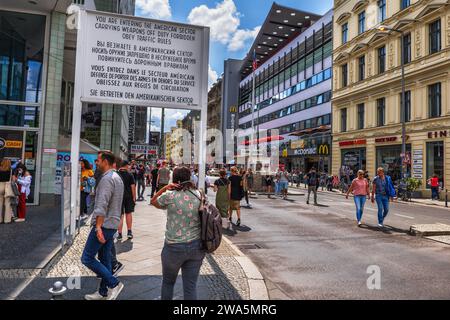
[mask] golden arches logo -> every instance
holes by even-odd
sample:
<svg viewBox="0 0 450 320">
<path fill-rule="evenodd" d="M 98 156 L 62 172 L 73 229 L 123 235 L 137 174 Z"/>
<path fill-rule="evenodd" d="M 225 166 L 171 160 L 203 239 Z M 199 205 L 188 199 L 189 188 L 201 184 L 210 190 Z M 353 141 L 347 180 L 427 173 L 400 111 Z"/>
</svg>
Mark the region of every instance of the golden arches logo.
<svg viewBox="0 0 450 320">
<path fill-rule="evenodd" d="M 325 144 L 324 145 L 320 145 L 318 149 L 318 154 L 321 155 L 329 155 L 329 146 Z"/>
<path fill-rule="evenodd" d="M 236 113 L 237 111 L 237 107 L 235 106 L 231 106 L 230 109 L 230 113 Z"/>
</svg>

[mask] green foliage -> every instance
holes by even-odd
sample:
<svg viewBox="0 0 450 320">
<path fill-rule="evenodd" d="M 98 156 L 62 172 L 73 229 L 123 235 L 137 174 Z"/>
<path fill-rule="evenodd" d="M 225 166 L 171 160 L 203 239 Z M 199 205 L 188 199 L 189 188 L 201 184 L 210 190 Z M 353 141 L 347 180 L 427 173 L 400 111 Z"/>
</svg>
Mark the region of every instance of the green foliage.
<svg viewBox="0 0 450 320">
<path fill-rule="evenodd" d="M 414 192 L 420 188 L 422 184 L 422 181 L 418 179 L 414 178 L 408 178 L 406 179 L 407 187 L 407 191 L 412 192 Z"/>
</svg>

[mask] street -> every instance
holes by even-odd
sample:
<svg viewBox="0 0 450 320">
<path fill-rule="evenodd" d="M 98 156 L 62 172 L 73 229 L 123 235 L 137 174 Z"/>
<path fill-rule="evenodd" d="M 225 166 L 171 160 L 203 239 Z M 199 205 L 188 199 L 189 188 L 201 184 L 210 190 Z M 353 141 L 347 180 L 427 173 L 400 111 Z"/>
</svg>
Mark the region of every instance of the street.
<svg viewBox="0 0 450 320">
<path fill-rule="evenodd" d="M 410 236 L 407 232 L 413 223 L 450 223 L 450 210 L 412 204 L 392 204 L 390 213 L 385 222 L 387 227 L 382 231 L 377 227 L 376 204 L 367 204 L 362 227 L 358 228 L 356 224 L 353 199 L 346 200 L 342 195 L 319 193 L 319 206 L 306 205 L 305 196 L 300 194 L 302 190 L 291 189 L 292 194 L 287 200 L 269 199 L 265 196 L 260 196 L 256 199 L 250 199 L 254 209 L 242 208 L 242 224 L 227 235 L 258 267 L 265 279 L 270 299 L 447 299 L 450 295 L 450 245 Z M 381 290 L 369 290 L 367 284 L 370 274 L 366 272 L 370 266 L 379 266 L 381 273 Z"/>
</svg>

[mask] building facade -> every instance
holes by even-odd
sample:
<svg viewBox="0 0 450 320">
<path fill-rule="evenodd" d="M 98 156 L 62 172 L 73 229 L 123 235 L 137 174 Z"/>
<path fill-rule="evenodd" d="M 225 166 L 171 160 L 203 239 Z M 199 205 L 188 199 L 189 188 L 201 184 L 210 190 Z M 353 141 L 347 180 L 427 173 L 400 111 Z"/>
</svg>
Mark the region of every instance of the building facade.
<svg viewBox="0 0 450 320">
<path fill-rule="evenodd" d="M 61 192 L 60 176 L 62 163 L 70 160 L 70 140 L 72 117 L 76 43 L 76 31 L 66 29 L 66 9 L 72 2 L 83 6 L 88 9 L 134 14 L 134 0 L 119 1 L 101 0 L 61 0 L 33 1 L 1 0 L 0 5 L 0 159 L 9 158 L 13 163 L 22 160 L 32 175 L 31 193 L 27 200 L 29 204 L 54 204 L 55 196 Z M 100 106 L 93 104 L 83 105 L 82 123 L 82 140 L 80 146 L 81 155 L 87 157 L 94 156 L 99 149 L 110 149 L 122 156 L 126 156 L 128 139 L 128 109 L 120 106 Z"/>
<path fill-rule="evenodd" d="M 401 176 L 402 154 L 401 148 L 402 138 L 401 124 L 403 115 L 406 122 L 406 153 L 404 157 L 408 175 L 421 180 L 424 194 L 428 193 L 427 178 L 436 173 L 445 187 L 450 178 L 450 96 L 450 7 L 447 1 L 432 0 L 364 1 L 335 1 L 333 89 L 333 174 L 353 172 L 359 169 L 367 170 L 372 178 L 376 173 L 376 168 L 381 167 L 397 181 Z M 405 96 L 405 111 L 402 113 L 401 68 L 402 54 L 405 64 L 406 91 Z"/>
<path fill-rule="evenodd" d="M 239 127 L 245 136 L 251 135 L 253 122 L 256 130 L 278 130 L 281 139 L 280 162 L 285 164 L 286 169 L 290 171 L 295 170 L 307 171 L 314 167 L 322 171 L 329 171 L 331 166 L 331 104 L 332 50 L 332 26 L 333 12 L 329 11 L 324 17 L 274 4 L 241 69 L 242 79 L 240 84 L 239 117 Z M 258 66 L 255 72 L 255 106 L 252 113 L 252 60 L 253 50 L 257 52 Z"/>
</svg>

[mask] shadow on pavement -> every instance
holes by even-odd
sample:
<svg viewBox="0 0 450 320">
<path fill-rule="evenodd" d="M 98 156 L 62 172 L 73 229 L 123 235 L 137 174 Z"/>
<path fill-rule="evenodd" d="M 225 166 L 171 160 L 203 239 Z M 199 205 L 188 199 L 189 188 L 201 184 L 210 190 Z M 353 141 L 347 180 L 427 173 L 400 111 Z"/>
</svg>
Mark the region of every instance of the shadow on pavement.
<svg viewBox="0 0 450 320">
<path fill-rule="evenodd" d="M 387 234 L 391 234 L 396 233 L 401 234 L 405 234 L 409 235 L 409 230 L 407 230 L 401 229 L 386 225 L 382 229 L 381 227 L 364 224 L 363 224 L 359 227 L 362 229 L 366 229 L 372 231 L 381 232 Z"/>
<path fill-rule="evenodd" d="M 119 241 L 118 241 L 115 243 L 116 251 L 117 254 L 129 252 L 133 249 L 133 242 L 129 240 L 121 242 Z"/>
</svg>

